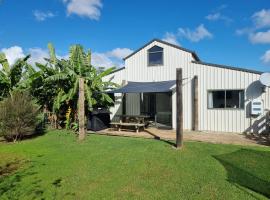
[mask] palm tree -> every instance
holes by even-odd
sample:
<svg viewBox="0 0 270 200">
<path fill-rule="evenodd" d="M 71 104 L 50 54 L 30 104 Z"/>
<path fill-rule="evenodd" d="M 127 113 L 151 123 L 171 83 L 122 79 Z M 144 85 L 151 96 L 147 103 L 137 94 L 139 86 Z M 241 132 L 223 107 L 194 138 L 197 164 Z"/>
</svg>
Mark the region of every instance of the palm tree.
<svg viewBox="0 0 270 200">
<path fill-rule="evenodd" d="M 54 101 L 54 109 L 59 109 L 63 103 L 68 101 L 72 101 L 76 102 L 78 111 L 79 129 L 79 140 L 83 140 L 85 137 L 85 106 L 90 112 L 95 105 L 101 102 L 106 102 L 111 103 L 112 99 L 104 91 L 109 87 L 116 86 L 116 84 L 109 82 L 103 82 L 102 79 L 105 76 L 109 74 L 115 69 L 114 67 L 107 69 L 102 72 L 98 73 L 95 67 L 91 66 L 91 53 L 89 50 L 86 54 L 82 46 L 78 45 L 71 46 L 69 54 L 69 59 L 62 59 L 60 60 L 56 58 L 55 53 L 53 46 L 49 43 L 50 57 L 48 60 L 51 65 L 57 66 L 58 72 L 51 75 L 45 80 L 48 82 L 55 83 L 60 82 L 64 83 L 59 86 L 59 90 L 56 97 Z M 70 86 L 67 89 L 66 86 Z"/>
<path fill-rule="evenodd" d="M 4 53 L 0 53 L 0 65 L 2 65 L 2 69 L 0 71 L 0 89 L 1 87 L 0 94 L 0 100 L 8 96 L 10 96 L 12 91 L 19 88 L 20 87 L 24 77 L 24 74 L 23 69 L 27 67 L 28 66 L 27 61 L 30 57 L 30 55 L 28 55 L 25 57 L 21 59 L 18 59 L 12 66 L 10 65 L 9 64 L 7 59 Z"/>
</svg>

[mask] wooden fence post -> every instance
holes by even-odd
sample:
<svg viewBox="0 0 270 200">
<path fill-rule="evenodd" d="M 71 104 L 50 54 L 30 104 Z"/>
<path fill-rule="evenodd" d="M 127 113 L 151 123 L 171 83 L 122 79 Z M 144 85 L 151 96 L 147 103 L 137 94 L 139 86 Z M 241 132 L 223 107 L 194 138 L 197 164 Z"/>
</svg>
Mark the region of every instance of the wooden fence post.
<svg viewBox="0 0 270 200">
<path fill-rule="evenodd" d="M 193 121 L 192 126 L 193 124 L 193 129 L 194 131 L 198 131 L 198 76 L 194 76 L 193 83 L 193 117 Z"/>
<path fill-rule="evenodd" d="M 182 68 L 178 68 L 177 70 L 176 68 L 176 102 L 177 112 L 176 125 L 177 123 L 176 132 L 176 148 L 181 148 L 183 145 L 183 102 L 182 85 Z"/>
</svg>

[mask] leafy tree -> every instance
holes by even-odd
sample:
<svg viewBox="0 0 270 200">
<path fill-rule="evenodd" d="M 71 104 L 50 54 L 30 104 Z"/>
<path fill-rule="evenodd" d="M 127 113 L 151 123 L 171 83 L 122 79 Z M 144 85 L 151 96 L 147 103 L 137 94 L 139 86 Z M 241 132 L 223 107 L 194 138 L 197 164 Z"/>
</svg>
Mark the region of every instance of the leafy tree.
<svg viewBox="0 0 270 200">
<path fill-rule="evenodd" d="M 11 95 L 0 102 L 0 135 L 4 136 L 5 139 L 9 141 L 16 141 L 22 139 L 23 136 L 30 135 L 34 133 L 37 126 L 41 119 L 40 117 L 39 106 L 34 102 L 32 98 L 28 93 L 20 91 L 13 91 Z"/>
<path fill-rule="evenodd" d="M 14 65 L 10 66 L 8 62 L 4 53 L 0 53 L 0 65 L 2 65 L 2 69 L 0 71 L 0 100 L 10 95 L 13 90 L 18 89 L 21 85 L 23 78 L 23 71 L 26 66 L 28 66 L 27 61 L 30 57 L 30 55 L 27 56 L 21 59 L 18 59 L 15 63 Z"/>
<path fill-rule="evenodd" d="M 44 65 L 37 63 L 37 66 L 42 70 L 45 82 L 50 85 L 57 86 L 57 90 L 56 95 L 54 99 L 53 108 L 55 111 L 59 111 L 60 108 L 66 104 L 72 105 L 74 109 L 78 110 L 79 126 L 79 139 L 82 140 L 85 136 L 85 109 L 87 109 L 86 111 L 91 111 L 96 105 L 105 106 L 109 103 L 112 103 L 112 99 L 104 91 L 109 87 L 117 86 L 115 84 L 109 81 L 110 82 L 103 82 L 102 78 L 110 73 L 116 68 L 112 67 L 101 72 L 97 72 L 96 68 L 91 65 L 91 51 L 85 52 L 82 46 L 78 45 L 71 46 L 69 54 L 69 59 L 58 59 L 55 54 L 55 51 L 52 44 L 49 44 L 50 57 L 48 60 L 47 58 L 48 64 L 44 66 Z"/>
</svg>

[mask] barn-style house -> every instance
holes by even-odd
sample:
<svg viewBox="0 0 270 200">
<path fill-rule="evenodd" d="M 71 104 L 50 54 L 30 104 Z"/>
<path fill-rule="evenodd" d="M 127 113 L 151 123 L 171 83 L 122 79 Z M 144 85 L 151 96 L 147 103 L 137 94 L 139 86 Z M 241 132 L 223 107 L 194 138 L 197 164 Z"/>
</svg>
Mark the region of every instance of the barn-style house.
<svg viewBox="0 0 270 200">
<path fill-rule="evenodd" d="M 114 105 L 111 109 L 111 119 L 114 120 L 115 116 L 119 114 L 139 115 L 146 114 L 153 118 L 158 124 L 176 129 L 176 94 L 175 89 L 176 69 L 182 68 L 183 114 L 183 126 L 184 130 L 214 131 L 223 132 L 259 132 L 264 131 L 270 105 L 270 96 L 269 89 L 262 85 L 259 80 L 262 72 L 241 68 L 208 63 L 201 60 L 195 52 L 157 39 L 154 39 L 125 58 L 124 57 L 125 67 L 116 70 L 105 78 L 123 86 L 118 89 L 113 91 L 115 99 Z"/>
</svg>

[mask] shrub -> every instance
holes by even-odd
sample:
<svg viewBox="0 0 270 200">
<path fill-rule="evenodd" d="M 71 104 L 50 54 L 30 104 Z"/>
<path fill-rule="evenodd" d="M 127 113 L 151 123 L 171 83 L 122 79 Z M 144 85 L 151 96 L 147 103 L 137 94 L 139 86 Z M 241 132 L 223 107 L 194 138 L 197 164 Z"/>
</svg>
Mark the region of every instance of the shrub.
<svg viewBox="0 0 270 200">
<path fill-rule="evenodd" d="M 0 135 L 4 136 L 7 141 L 14 141 L 21 140 L 24 136 L 28 136 L 34 134 L 37 126 L 40 120 L 39 106 L 36 104 L 28 93 L 16 91 L 11 94 L 11 96 L 3 100 L 0 104 Z"/>
</svg>

